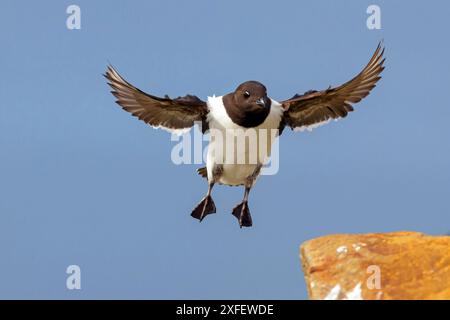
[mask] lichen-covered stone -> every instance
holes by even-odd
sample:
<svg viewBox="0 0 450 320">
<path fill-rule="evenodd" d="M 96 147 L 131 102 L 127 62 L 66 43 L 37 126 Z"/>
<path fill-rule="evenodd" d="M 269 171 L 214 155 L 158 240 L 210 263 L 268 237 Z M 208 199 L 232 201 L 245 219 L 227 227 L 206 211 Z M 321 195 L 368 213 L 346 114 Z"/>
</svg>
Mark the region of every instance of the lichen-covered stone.
<svg viewBox="0 0 450 320">
<path fill-rule="evenodd" d="M 348 234 L 327 236 L 307 241 L 299 248 L 309 296 L 313 299 L 450 299 L 450 236 L 428 236 L 424 234 L 415 232 L 396 232 L 394 233 L 364 234 L 352 235 Z"/>
</svg>

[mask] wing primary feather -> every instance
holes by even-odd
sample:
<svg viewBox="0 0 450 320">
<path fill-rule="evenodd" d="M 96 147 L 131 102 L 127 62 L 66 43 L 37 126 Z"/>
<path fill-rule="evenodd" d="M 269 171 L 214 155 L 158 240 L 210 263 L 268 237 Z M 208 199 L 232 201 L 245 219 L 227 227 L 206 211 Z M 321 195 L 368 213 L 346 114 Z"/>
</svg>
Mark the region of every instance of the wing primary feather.
<svg viewBox="0 0 450 320">
<path fill-rule="evenodd" d="M 162 128 L 175 133 L 180 133 L 191 128 L 197 122 L 202 123 L 202 132 L 208 130 L 206 121 L 208 110 L 207 104 L 194 95 L 189 95 L 172 99 L 167 95 L 163 98 L 146 93 L 134 86 L 126 80 L 110 65 L 109 65 L 104 76 L 112 90 L 111 92 L 116 99 L 116 103 L 121 106 L 124 110 L 129 112 L 134 116 L 155 128 Z"/>
<path fill-rule="evenodd" d="M 384 56 L 385 50 L 382 40 L 378 45 L 373 55 L 362 71 L 349 81 L 339 86 L 333 88 L 329 87 L 323 91 L 309 90 L 302 95 L 296 94 L 291 98 L 282 102 L 282 105 L 285 110 L 284 115 L 284 122 L 293 129 L 298 129 L 315 127 L 321 124 L 329 122 L 328 120 L 346 117 L 348 113 L 354 110 L 352 104 L 357 103 L 367 96 L 381 78 L 381 74 L 385 68 L 384 66 L 385 60 Z"/>
</svg>

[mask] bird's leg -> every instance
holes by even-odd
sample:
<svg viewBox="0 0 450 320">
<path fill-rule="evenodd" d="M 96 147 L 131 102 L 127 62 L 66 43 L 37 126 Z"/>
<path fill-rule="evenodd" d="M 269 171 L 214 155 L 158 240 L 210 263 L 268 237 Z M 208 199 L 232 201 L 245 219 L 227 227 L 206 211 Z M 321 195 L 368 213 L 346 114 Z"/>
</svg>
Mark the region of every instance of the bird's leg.
<svg viewBox="0 0 450 320">
<path fill-rule="evenodd" d="M 194 209 L 191 214 L 191 216 L 197 219 L 201 222 L 208 214 L 216 213 L 216 208 L 213 200 L 211 196 L 212 189 L 215 183 L 219 178 L 222 171 L 221 166 L 215 166 L 213 170 L 213 174 L 212 178 L 208 182 L 208 190 L 206 195 L 199 203 Z"/>
<path fill-rule="evenodd" d="M 242 202 L 233 209 L 232 214 L 238 219 L 240 227 L 252 227 L 252 220 L 248 206 L 248 199 L 249 193 L 259 174 L 261 169 L 262 165 L 258 165 L 255 169 L 253 173 L 246 179 L 244 196 Z"/>
<path fill-rule="evenodd" d="M 191 216 L 195 218 L 200 220 L 200 222 L 209 214 L 215 213 L 216 212 L 216 208 L 211 196 L 211 192 L 214 185 L 214 182 L 208 184 L 208 190 L 206 195 L 199 203 L 194 209 L 191 214 Z"/>
<path fill-rule="evenodd" d="M 248 196 L 251 188 L 249 187 L 245 187 L 245 191 L 243 201 L 239 204 L 233 209 L 232 214 L 238 219 L 240 227 L 248 227 L 252 226 L 252 220 L 248 206 Z"/>
</svg>

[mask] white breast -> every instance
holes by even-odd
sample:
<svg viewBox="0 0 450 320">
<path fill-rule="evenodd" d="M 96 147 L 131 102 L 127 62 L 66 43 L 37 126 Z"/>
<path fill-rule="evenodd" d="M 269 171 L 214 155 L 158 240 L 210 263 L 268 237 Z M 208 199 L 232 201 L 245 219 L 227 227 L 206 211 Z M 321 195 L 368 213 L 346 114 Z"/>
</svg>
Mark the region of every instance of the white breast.
<svg viewBox="0 0 450 320">
<path fill-rule="evenodd" d="M 277 131 L 282 117 L 283 111 L 281 104 L 271 98 L 271 109 L 269 114 L 263 123 L 254 128 L 244 128 L 234 123 L 228 115 L 223 104 L 222 96 L 219 97 L 208 97 L 207 103 L 210 111 L 208 115 L 208 122 L 211 133 L 211 138 L 208 150 L 207 163 L 208 177 L 212 177 L 212 170 L 215 164 L 223 164 L 223 173 L 219 182 L 224 184 L 235 185 L 243 184 L 246 178 L 253 173 L 258 163 L 264 164 L 267 160 L 271 153 L 271 146 L 278 135 Z M 240 138 L 243 142 L 246 136 L 250 145 L 246 144 L 243 148 L 240 148 L 236 141 Z M 215 133 L 219 133 L 223 138 L 222 142 L 214 138 Z M 235 151 L 230 153 L 230 149 Z"/>
</svg>

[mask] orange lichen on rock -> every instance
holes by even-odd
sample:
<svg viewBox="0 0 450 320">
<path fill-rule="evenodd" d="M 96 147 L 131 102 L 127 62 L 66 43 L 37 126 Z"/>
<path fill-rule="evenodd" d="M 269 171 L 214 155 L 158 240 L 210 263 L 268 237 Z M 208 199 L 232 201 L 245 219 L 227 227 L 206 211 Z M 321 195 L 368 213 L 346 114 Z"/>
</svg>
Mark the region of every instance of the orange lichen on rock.
<svg viewBox="0 0 450 320">
<path fill-rule="evenodd" d="M 415 232 L 396 232 L 394 233 L 364 234 L 351 235 L 347 234 L 325 236 L 305 242 L 300 249 L 301 260 L 310 299 L 363 299 L 367 300 L 388 299 L 450 299 L 450 236 L 428 236 L 424 234 Z"/>
</svg>

